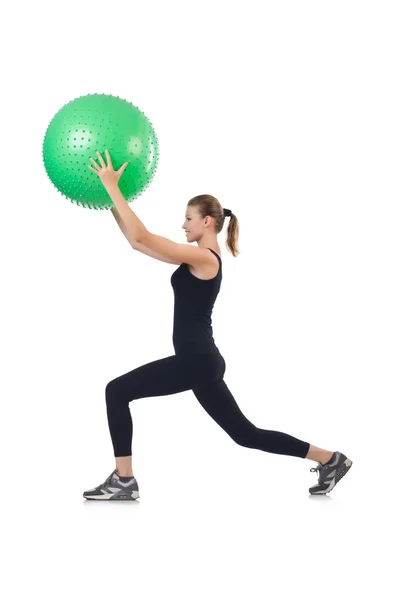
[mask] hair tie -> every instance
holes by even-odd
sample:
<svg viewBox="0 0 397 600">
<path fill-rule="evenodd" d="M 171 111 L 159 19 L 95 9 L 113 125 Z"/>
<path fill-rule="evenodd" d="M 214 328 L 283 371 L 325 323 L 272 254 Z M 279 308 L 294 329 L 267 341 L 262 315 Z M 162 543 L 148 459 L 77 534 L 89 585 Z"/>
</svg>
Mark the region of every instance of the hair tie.
<svg viewBox="0 0 397 600">
<path fill-rule="evenodd" d="M 228 209 L 224 209 L 224 216 L 227 217 L 231 217 L 233 213 L 232 212 L 232 211 Z"/>
</svg>

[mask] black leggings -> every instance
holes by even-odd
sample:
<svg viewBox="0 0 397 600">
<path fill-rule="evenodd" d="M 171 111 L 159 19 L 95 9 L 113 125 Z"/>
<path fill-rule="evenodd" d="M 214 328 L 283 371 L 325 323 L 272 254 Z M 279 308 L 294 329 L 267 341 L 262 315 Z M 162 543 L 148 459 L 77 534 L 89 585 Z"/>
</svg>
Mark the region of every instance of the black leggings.
<svg viewBox="0 0 397 600">
<path fill-rule="evenodd" d="M 129 402 L 138 398 L 161 396 L 179 393 L 191 389 L 200 403 L 207 412 L 238 445 L 261 450 L 272 453 L 306 458 L 310 444 L 284 433 L 258 428 L 247 419 L 241 411 L 223 379 L 225 371 L 225 362 L 220 353 L 208 354 L 173 355 L 141 366 L 109 382 L 106 387 L 106 400 L 108 421 L 115 457 L 132 456 L 132 435 L 133 429 Z"/>
</svg>

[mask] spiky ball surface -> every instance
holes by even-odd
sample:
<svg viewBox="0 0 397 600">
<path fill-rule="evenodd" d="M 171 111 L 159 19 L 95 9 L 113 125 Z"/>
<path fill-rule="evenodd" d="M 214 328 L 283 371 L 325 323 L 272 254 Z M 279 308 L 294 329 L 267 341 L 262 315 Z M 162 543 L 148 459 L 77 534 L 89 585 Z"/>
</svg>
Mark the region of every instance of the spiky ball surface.
<svg viewBox="0 0 397 600">
<path fill-rule="evenodd" d="M 99 177 L 89 169 L 88 165 L 93 166 L 90 156 L 100 165 L 96 152 L 99 151 L 106 163 L 105 149 L 109 151 L 114 170 L 118 170 L 125 162 L 129 163 L 119 181 L 119 187 L 125 199 L 129 202 L 141 194 L 151 181 L 157 168 L 159 152 L 157 136 L 149 119 L 135 106 L 129 102 L 118 97 L 102 94 L 90 94 L 73 100 L 61 108 L 51 121 L 47 129 L 43 144 L 43 160 L 46 172 L 54 186 L 67 198 L 73 202 L 89 208 L 100 209 L 112 208 L 113 204 Z"/>
</svg>

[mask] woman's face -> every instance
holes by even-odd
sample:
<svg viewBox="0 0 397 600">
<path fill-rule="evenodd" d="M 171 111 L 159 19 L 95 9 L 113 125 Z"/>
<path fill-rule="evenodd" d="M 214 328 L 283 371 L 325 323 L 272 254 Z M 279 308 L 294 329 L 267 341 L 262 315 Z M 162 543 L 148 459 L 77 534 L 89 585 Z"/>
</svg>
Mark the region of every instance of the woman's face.
<svg viewBox="0 0 397 600">
<path fill-rule="evenodd" d="M 186 210 L 185 221 L 183 227 L 186 233 L 186 239 L 188 243 L 195 242 L 199 240 L 202 236 L 204 232 L 204 226 L 203 226 L 205 219 L 201 218 L 200 214 L 196 206 L 188 206 Z"/>
</svg>

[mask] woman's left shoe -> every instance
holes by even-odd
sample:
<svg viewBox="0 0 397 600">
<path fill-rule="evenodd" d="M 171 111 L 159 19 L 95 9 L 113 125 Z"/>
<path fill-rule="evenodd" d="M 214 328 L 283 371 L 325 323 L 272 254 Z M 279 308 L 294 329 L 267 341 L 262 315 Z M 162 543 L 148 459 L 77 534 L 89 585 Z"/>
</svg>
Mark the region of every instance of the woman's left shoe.
<svg viewBox="0 0 397 600">
<path fill-rule="evenodd" d="M 317 467 L 309 469 L 313 472 L 319 471 L 319 476 L 317 484 L 309 488 L 310 494 L 325 494 L 331 491 L 342 477 L 346 474 L 352 465 L 352 461 L 339 451 L 335 451 L 329 463 L 322 465 L 319 461 Z"/>
<path fill-rule="evenodd" d="M 135 500 L 140 497 L 138 484 L 135 478 L 133 477 L 126 483 L 122 482 L 117 474 L 115 469 L 104 482 L 95 488 L 84 492 L 83 497 L 90 500 L 126 500 L 128 501 Z"/>
</svg>

